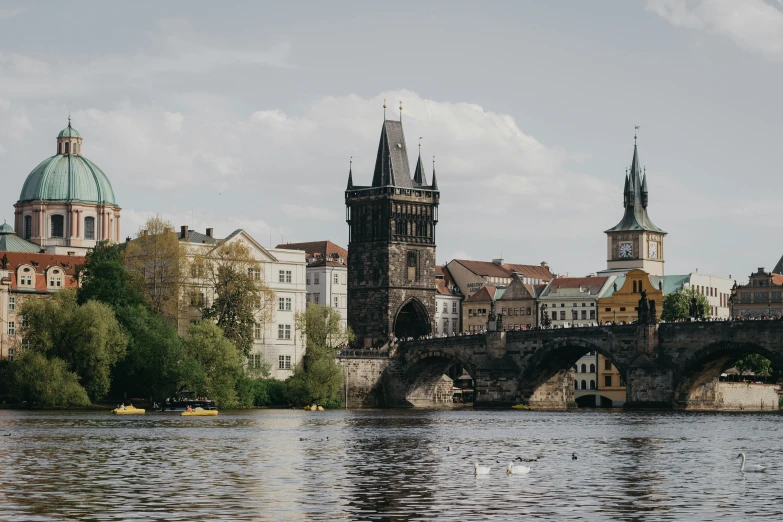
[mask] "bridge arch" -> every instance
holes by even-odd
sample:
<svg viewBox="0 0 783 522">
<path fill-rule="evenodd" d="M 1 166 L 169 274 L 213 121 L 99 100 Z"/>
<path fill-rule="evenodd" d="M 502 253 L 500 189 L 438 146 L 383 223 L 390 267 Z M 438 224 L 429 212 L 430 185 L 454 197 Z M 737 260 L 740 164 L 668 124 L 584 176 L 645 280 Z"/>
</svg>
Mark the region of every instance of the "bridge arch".
<svg viewBox="0 0 783 522">
<path fill-rule="evenodd" d="M 431 333 L 431 319 L 425 306 L 419 299 L 412 297 L 403 302 L 398 309 L 395 314 L 393 330 L 396 337 L 400 339 L 411 338 L 416 339 Z"/>
<path fill-rule="evenodd" d="M 626 378 L 626 363 L 603 344 L 577 337 L 565 337 L 546 343 L 533 354 L 527 361 L 519 379 L 523 399 L 530 403 L 543 402 L 542 407 L 548 407 L 546 397 L 565 395 L 558 400 L 574 404 L 573 393 L 576 388 L 566 379 L 568 372 L 574 368 L 578 359 L 588 352 L 595 352 L 601 354 L 611 361 L 619 371 L 622 377 Z M 580 392 L 582 381 L 578 381 Z"/>
<path fill-rule="evenodd" d="M 769 359 L 775 368 L 783 368 L 783 352 L 750 342 L 721 341 L 706 345 L 694 352 L 679 365 L 674 375 L 674 398 L 676 406 L 687 406 L 688 402 L 701 400 L 700 391 L 705 385 L 719 377 L 722 372 L 729 368 L 740 359 L 750 354 L 757 354 Z"/>
<path fill-rule="evenodd" d="M 403 377 L 406 401 L 413 406 L 429 406 L 441 404 L 451 404 L 450 396 L 448 400 L 440 391 L 439 387 L 443 377 L 453 365 L 458 364 L 464 368 L 475 382 L 476 374 L 472 365 L 455 354 L 444 350 L 435 349 L 414 354 L 406 359 L 406 369 Z"/>
</svg>

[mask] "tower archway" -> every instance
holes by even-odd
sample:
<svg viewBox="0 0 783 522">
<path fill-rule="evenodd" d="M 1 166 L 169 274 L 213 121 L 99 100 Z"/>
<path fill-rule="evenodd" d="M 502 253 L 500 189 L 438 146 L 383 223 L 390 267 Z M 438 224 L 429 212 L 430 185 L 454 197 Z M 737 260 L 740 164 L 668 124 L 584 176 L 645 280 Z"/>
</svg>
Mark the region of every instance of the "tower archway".
<svg viewBox="0 0 783 522">
<path fill-rule="evenodd" d="M 400 339 L 409 338 L 415 339 L 427 335 L 431 332 L 431 327 L 429 315 L 426 308 L 421 301 L 415 298 L 411 298 L 403 303 L 398 310 L 395 316 L 393 331 L 395 336 Z"/>
</svg>

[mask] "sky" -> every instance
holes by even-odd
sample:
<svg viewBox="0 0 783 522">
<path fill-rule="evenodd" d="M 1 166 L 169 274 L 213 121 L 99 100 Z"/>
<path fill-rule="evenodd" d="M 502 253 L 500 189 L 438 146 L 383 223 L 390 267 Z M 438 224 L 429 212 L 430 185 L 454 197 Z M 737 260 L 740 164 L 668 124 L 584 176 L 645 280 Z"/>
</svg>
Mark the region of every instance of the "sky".
<svg viewBox="0 0 783 522">
<path fill-rule="evenodd" d="M 408 148 L 414 152 L 419 141 L 429 180 L 433 155 L 441 194 L 436 260 L 504 258 L 508 262 L 533 265 L 545 261 L 560 275 L 582 276 L 606 268 L 606 230 L 621 220 L 624 174 L 632 159 L 635 125 L 641 162 L 647 168 L 650 218 L 665 231 L 666 274 L 705 273 L 742 280 L 759 267 L 771 269 L 783 254 L 783 221 L 777 195 L 783 192 L 777 148 L 783 133 L 783 0 L 612 0 L 545 2 L 396 2 L 394 6 L 365 2 L 32 2 L 7 0 L 0 5 L 0 218 L 13 222 L 13 208 L 28 172 L 55 152 L 55 138 L 70 116 L 83 138 L 83 153 L 109 176 L 122 212 L 122 236 L 134 236 L 147 217 L 157 214 L 198 231 L 212 226 L 219 237 L 243 227 L 263 245 L 328 239 L 347 247 L 344 196 L 350 158 L 356 185 L 370 185 L 386 98 L 388 119 L 399 119 L 399 100 Z"/>
</svg>

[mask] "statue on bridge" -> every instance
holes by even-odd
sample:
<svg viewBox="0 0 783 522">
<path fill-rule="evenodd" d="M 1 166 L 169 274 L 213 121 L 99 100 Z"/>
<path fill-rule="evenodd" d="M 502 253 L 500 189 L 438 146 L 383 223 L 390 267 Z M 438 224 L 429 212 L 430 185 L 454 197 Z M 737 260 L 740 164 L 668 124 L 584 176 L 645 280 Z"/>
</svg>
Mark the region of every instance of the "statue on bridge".
<svg viewBox="0 0 783 522">
<path fill-rule="evenodd" d="M 647 299 L 647 294 L 645 290 L 642 290 L 638 308 L 638 318 L 637 323 L 645 325 L 656 324 L 657 322 L 657 317 L 655 301 Z"/>
<path fill-rule="evenodd" d="M 700 304 L 695 294 L 691 299 L 689 310 L 689 315 L 695 320 L 702 320 L 704 317 L 704 312 L 703 308 Z"/>
</svg>

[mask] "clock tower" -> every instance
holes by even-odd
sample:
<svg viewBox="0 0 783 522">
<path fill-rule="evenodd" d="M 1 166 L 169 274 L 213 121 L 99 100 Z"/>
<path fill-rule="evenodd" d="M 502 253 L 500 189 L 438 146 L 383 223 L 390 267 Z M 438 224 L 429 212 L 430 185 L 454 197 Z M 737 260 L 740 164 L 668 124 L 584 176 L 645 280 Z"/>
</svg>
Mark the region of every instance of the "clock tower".
<svg viewBox="0 0 783 522">
<path fill-rule="evenodd" d="M 640 166 L 635 134 L 633 158 L 630 170 L 626 172 L 623 203 L 625 211 L 622 220 L 615 226 L 605 231 L 607 235 L 607 272 L 625 272 L 631 269 L 642 269 L 651 275 L 664 276 L 664 239 L 667 233 L 659 228 L 652 222 L 647 213 L 648 201 L 648 189 L 645 169 L 644 173 Z"/>
</svg>

